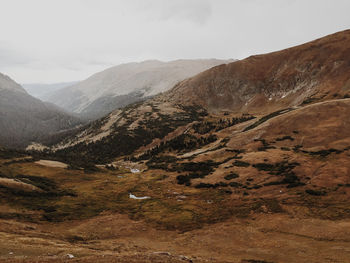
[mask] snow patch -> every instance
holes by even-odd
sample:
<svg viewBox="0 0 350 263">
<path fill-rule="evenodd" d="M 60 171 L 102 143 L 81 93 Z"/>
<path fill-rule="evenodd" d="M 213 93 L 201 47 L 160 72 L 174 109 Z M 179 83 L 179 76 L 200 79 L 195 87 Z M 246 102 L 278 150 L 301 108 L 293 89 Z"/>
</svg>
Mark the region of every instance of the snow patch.
<svg viewBox="0 0 350 263">
<path fill-rule="evenodd" d="M 151 197 L 146 196 L 140 197 L 138 197 L 130 193 L 129 192 L 129 197 L 130 199 L 141 200 L 149 199 Z"/>
</svg>

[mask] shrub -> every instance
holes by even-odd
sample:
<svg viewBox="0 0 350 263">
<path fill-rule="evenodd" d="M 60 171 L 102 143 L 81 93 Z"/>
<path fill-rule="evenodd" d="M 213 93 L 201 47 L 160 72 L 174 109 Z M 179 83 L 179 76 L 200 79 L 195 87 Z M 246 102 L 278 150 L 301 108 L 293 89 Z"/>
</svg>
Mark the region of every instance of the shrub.
<svg viewBox="0 0 350 263">
<path fill-rule="evenodd" d="M 326 195 L 326 192 L 318 190 L 308 189 L 306 189 L 305 192 L 310 195 L 317 196 L 322 196 Z"/>
<path fill-rule="evenodd" d="M 231 180 L 239 177 L 240 176 L 236 173 L 231 173 L 227 175 L 223 178 L 226 180 Z"/>
<path fill-rule="evenodd" d="M 247 162 L 241 161 L 240 160 L 236 160 L 233 164 L 234 166 L 243 167 L 248 167 L 251 165 Z"/>
<path fill-rule="evenodd" d="M 278 141 L 282 141 L 287 140 L 294 141 L 294 138 L 290 136 L 284 136 L 280 138 L 275 139 Z"/>
</svg>

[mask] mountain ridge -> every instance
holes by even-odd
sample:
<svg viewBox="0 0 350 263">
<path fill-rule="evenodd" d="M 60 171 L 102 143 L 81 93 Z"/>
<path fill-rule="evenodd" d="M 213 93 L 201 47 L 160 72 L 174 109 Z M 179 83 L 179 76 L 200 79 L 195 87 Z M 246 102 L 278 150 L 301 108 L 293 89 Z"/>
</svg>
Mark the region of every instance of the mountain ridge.
<svg viewBox="0 0 350 263">
<path fill-rule="evenodd" d="M 43 141 L 47 142 L 51 136 L 58 132 L 71 128 L 82 123 L 79 118 L 68 113 L 56 106 L 49 103 L 43 102 L 38 99 L 33 97 L 26 92 L 19 84 L 15 82 L 8 76 L 1 74 L 0 77 L 0 128 L 1 132 L 0 139 L 0 144 L 3 146 L 13 148 L 22 148 L 26 146 L 32 141 L 43 142 Z"/>
<path fill-rule="evenodd" d="M 336 93 L 338 97 L 350 94 L 350 81 L 349 77 L 350 67 L 350 51 L 347 47 L 350 43 L 350 30 L 345 30 L 301 45 L 283 50 L 261 55 L 252 56 L 240 61 L 218 66 L 203 72 L 178 84 L 175 88 L 168 92 L 168 99 L 178 103 L 187 103 L 190 99 L 207 108 L 215 110 L 215 106 L 220 110 L 253 110 L 256 105 L 259 111 L 263 104 L 280 107 L 295 106 L 307 99 L 319 100 L 318 96 L 324 96 L 323 99 L 328 99 Z M 325 96 L 325 92 L 334 93 Z"/>
<path fill-rule="evenodd" d="M 72 86 L 58 91 L 46 99 L 54 103 L 67 110 L 78 113 L 86 117 L 94 119 L 101 117 L 115 109 L 122 107 L 134 102 L 140 101 L 172 88 L 176 83 L 184 79 L 216 65 L 229 62 L 231 60 L 201 59 L 196 60 L 179 60 L 164 62 L 156 60 L 152 60 L 122 64 L 97 73 L 87 79 Z"/>
</svg>

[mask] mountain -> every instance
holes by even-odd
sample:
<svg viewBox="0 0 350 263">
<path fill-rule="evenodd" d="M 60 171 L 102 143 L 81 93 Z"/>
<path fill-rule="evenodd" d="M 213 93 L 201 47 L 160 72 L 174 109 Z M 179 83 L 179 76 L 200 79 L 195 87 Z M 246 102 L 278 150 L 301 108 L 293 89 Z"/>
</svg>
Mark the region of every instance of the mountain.
<svg viewBox="0 0 350 263">
<path fill-rule="evenodd" d="M 197 121 L 202 121 L 209 117 L 217 118 L 216 113 L 221 118 L 226 118 L 224 113 L 231 116 L 252 115 L 262 117 L 271 113 L 279 115 L 278 111 L 285 109 L 294 109 L 318 102 L 345 98 L 349 97 L 350 89 L 350 35 L 350 31 L 345 31 L 292 48 L 268 54 L 250 57 L 244 60 L 217 66 L 179 83 L 171 90 L 152 99 L 113 112 L 104 118 L 93 123 L 85 128 L 74 137 L 68 138 L 57 147 L 61 149 L 66 148 L 77 147 L 81 151 L 88 151 L 90 156 L 94 156 L 94 150 L 106 154 L 111 158 L 132 153 L 140 147 L 151 143 L 154 138 L 163 139 L 167 134 Z"/>
<path fill-rule="evenodd" d="M 262 110 L 266 112 L 292 106 L 330 99 L 341 98 L 350 94 L 350 83 L 349 74 L 350 66 L 349 31 L 344 31 L 303 45 L 268 54 L 253 56 L 246 59 L 225 65 L 218 66 L 211 70 L 206 71 L 177 85 L 167 96 L 167 100 L 173 101 L 174 103 L 191 104 L 195 103 L 202 106 L 211 111 L 224 110 L 258 112 Z"/>
<path fill-rule="evenodd" d="M 350 195 L 350 90 L 350 30 L 330 35 L 300 46 L 215 67 L 183 81 L 167 92 L 114 111 L 102 118 L 79 128 L 49 150 L 28 153 L 0 151 L 0 196 L 1 200 L 0 249 L 12 252 L 3 256 L 11 261 L 25 257 L 28 262 L 61 262 L 74 257 L 80 262 L 239 262 L 347 262 L 349 257 Z"/>
<path fill-rule="evenodd" d="M 43 153 L 42 158 L 50 158 L 68 163 L 75 168 L 84 168 L 85 172 L 99 174 L 103 171 L 118 171 L 124 186 L 112 191 L 123 191 L 120 197 L 128 200 L 127 194 L 146 198 L 140 211 L 135 216 L 135 208 L 127 205 L 117 208 L 131 217 L 141 218 L 160 227 L 185 231 L 222 221 L 231 226 L 233 218 L 259 218 L 263 214 L 271 214 L 275 219 L 281 215 L 291 218 L 316 220 L 349 220 L 350 155 L 350 85 L 350 29 L 299 46 L 268 54 L 250 57 L 244 60 L 217 66 L 181 82 L 172 89 L 151 99 L 116 110 L 105 117 L 91 123 L 51 148 L 51 152 Z M 123 176 L 123 170 L 136 167 L 136 177 Z M 171 192 L 179 193 L 186 192 L 186 197 L 173 199 Z M 104 184 L 100 189 L 106 189 Z M 267 259 L 266 255 L 260 258 Z"/>
<path fill-rule="evenodd" d="M 72 86 L 59 90 L 48 96 L 45 99 L 69 111 L 81 114 L 83 116 L 94 119 L 104 116 L 113 110 L 127 105 L 134 102 L 144 100 L 147 98 L 170 89 L 177 83 L 200 72 L 217 65 L 230 62 L 230 60 L 202 59 L 204 60 L 179 60 L 167 62 L 163 62 L 155 60 L 146 61 L 138 63 L 132 63 L 124 64 L 110 68 L 95 74 L 87 79 Z"/>
<path fill-rule="evenodd" d="M 254 203 L 254 198 L 273 198 L 279 204 L 297 203 L 315 216 L 333 216 L 333 209 L 311 210 L 318 205 L 312 196 L 322 196 L 343 207 L 345 199 L 339 197 L 342 191 L 338 186 L 350 185 L 348 156 L 350 152 L 350 121 L 347 117 L 350 113 L 350 29 L 292 48 L 268 54 L 250 57 L 244 60 L 217 66 L 179 83 L 172 89 L 151 99 L 114 111 L 105 117 L 84 127 L 52 148 L 55 158 L 68 162 L 74 159 L 74 165 L 79 166 L 98 164 L 122 164 L 129 167 L 142 167 L 149 173 L 167 175 L 169 182 L 197 189 L 220 189 L 230 194 L 229 200 L 239 207 L 244 197 Z M 345 207 L 338 210 L 338 217 L 350 216 Z"/>
<path fill-rule="evenodd" d="M 0 128 L 1 132 L 0 137 L 0 145 L 7 147 L 23 147 L 32 141 L 46 141 L 56 133 L 69 129 L 81 123 L 79 119 L 58 108 L 58 107 L 49 103 L 45 103 L 29 95 L 22 87 L 7 76 L 0 73 Z"/>
<path fill-rule="evenodd" d="M 73 82 L 66 82 L 60 83 L 46 84 L 36 83 L 26 84 L 22 84 L 22 86 L 30 95 L 39 99 L 43 101 L 44 101 L 48 100 L 46 98 L 50 97 L 52 93 L 53 93 L 63 88 L 71 86 L 79 82 L 77 81 Z"/>
</svg>

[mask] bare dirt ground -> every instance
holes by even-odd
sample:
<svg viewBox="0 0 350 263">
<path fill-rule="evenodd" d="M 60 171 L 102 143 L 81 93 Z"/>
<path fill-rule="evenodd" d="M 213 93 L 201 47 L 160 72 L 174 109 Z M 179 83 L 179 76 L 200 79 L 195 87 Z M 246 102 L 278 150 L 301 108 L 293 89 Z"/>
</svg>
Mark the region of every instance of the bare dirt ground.
<svg viewBox="0 0 350 263">
<path fill-rule="evenodd" d="M 212 225 L 205 226 L 204 228 L 183 233 L 172 231 L 157 230 L 140 221 L 132 221 L 124 215 L 112 214 L 97 217 L 89 220 L 68 222 L 57 224 L 34 224 L 3 220 L 0 221 L 0 262 L 169 262 L 296 262 L 348 262 L 350 255 L 350 220 L 333 221 L 312 219 L 297 219 L 282 215 L 252 215 L 250 219 L 235 219 Z M 69 254 L 75 257 L 70 259 Z"/>
</svg>

